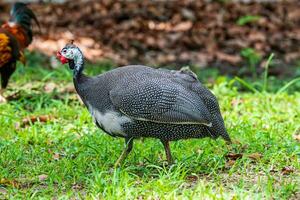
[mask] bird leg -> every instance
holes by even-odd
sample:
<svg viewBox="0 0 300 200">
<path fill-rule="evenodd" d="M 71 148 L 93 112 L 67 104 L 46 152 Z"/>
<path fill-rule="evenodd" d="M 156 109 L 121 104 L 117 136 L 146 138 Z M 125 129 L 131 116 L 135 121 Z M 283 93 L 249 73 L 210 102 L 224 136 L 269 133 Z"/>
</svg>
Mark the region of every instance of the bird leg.
<svg viewBox="0 0 300 200">
<path fill-rule="evenodd" d="M 115 162 L 114 166 L 115 168 L 119 167 L 126 158 L 131 151 L 133 146 L 133 138 L 125 138 L 125 147 L 117 161 Z"/>
<path fill-rule="evenodd" d="M 9 79 L 15 70 L 16 68 L 16 64 L 15 62 L 9 63 L 1 67 L 1 88 L 3 89 L 0 89 L 0 103 L 4 103 L 8 101 L 3 97 L 4 88 L 5 89 L 7 87 Z"/>
<path fill-rule="evenodd" d="M 0 103 L 4 103 L 8 101 L 6 99 L 3 95 L 4 89 L 0 89 Z"/>
<path fill-rule="evenodd" d="M 174 162 L 173 161 L 170 149 L 169 142 L 170 141 L 161 140 L 162 144 L 163 143 L 167 159 L 169 165 L 170 165 Z"/>
</svg>

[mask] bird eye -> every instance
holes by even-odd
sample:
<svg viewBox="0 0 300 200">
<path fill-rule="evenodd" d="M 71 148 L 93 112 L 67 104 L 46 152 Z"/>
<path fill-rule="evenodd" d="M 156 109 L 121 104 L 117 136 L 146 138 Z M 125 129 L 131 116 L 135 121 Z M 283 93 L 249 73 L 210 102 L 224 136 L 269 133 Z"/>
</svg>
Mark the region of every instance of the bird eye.
<svg viewBox="0 0 300 200">
<path fill-rule="evenodd" d="M 63 51 L 62 49 L 62 53 L 66 53 L 67 52 L 65 48 Z"/>
</svg>

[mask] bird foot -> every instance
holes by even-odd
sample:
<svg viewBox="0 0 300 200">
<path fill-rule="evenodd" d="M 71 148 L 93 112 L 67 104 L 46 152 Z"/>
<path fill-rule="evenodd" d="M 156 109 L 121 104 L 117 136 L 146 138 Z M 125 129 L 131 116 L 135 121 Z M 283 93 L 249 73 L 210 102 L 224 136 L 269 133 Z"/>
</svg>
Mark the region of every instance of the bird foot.
<svg viewBox="0 0 300 200">
<path fill-rule="evenodd" d="M 5 97 L 3 97 L 0 93 L 0 103 L 6 103 L 7 101 Z"/>
</svg>

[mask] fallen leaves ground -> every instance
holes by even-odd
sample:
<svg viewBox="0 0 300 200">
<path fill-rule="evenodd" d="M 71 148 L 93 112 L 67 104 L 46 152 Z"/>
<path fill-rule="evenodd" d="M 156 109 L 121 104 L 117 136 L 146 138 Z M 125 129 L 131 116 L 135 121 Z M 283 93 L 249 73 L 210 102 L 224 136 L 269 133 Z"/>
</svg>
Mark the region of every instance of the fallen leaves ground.
<svg viewBox="0 0 300 200">
<path fill-rule="evenodd" d="M 274 64 L 278 67 L 270 69 L 273 74 L 281 74 L 289 71 L 286 66 L 297 61 L 300 57 L 300 16 L 299 12 L 300 2 L 296 0 L 264 3 L 239 3 L 228 1 L 191 1 L 187 0 L 177 1 L 117 1 L 108 0 L 104 1 L 70 1 L 64 4 L 46 3 L 35 4 L 31 5 L 39 19 L 43 32 L 37 36 L 31 48 L 49 55 L 53 54 L 71 39 L 75 39 L 77 44 L 81 47 L 86 57 L 92 61 L 96 61 L 106 58 L 113 60 L 117 64 L 129 64 L 139 63 L 155 65 L 161 65 L 170 64 L 180 66 L 187 64 L 192 64 L 196 66 L 217 66 L 228 73 L 236 73 L 245 63 L 245 58 L 241 58 L 241 51 L 245 48 L 253 48 L 263 59 L 275 52 L 276 60 Z M 0 17 L 4 18 L 5 14 L 3 12 Z M 258 66 L 258 71 L 264 70 Z"/>
</svg>

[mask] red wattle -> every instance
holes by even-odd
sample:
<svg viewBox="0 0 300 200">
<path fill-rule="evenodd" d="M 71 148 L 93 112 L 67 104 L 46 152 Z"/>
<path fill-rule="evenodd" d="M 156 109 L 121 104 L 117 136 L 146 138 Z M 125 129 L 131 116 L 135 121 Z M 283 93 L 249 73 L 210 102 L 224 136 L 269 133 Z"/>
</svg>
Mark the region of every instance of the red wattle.
<svg viewBox="0 0 300 200">
<path fill-rule="evenodd" d="M 59 60 L 60 60 L 62 64 L 68 63 L 69 60 L 63 56 L 62 56 L 60 52 L 57 52 L 57 55 L 56 55 Z"/>
</svg>

